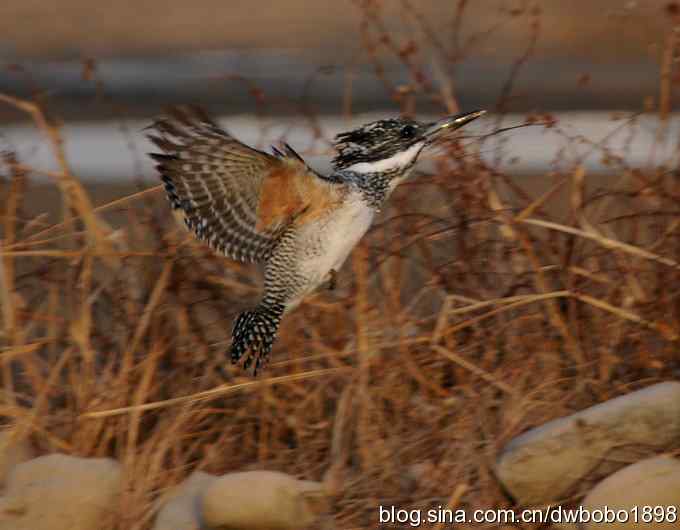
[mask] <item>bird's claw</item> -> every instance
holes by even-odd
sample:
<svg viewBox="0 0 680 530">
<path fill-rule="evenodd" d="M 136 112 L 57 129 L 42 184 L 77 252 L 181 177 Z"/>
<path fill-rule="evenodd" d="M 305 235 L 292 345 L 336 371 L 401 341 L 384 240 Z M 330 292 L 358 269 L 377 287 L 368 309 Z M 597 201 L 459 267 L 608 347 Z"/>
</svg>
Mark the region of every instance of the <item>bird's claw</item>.
<svg viewBox="0 0 680 530">
<path fill-rule="evenodd" d="M 329 278 L 328 289 L 332 291 L 336 289 L 337 285 L 337 271 L 333 269 L 332 268 L 329 272 Z"/>
</svg>

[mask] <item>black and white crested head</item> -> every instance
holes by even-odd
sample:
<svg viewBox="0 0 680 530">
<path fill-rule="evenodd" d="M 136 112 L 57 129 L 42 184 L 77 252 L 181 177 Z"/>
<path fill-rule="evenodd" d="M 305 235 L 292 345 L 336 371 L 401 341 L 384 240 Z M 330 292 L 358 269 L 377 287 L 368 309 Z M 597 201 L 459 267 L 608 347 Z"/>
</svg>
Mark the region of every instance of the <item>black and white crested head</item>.
<svg viewBox="0 0 680 530">
<path fill-rule="evenodd" d="M 424 124 L 408 118 L 394 118 L 374 121 L 354 130 L 337 135 L 335 141 L 335 147 L 338 153 L 333 160 L 333 164 L 336 169 L 349 169 L 363 173 L 370 172 L 381 172 L 399 167 L 402 162 L 413 162 L 424 145 L 423 136 Z"/>
<path fill-rule="evenodd" d="M 426 123 L 403 117 L 374 121 L 354 130 L 337 135 L 334 144 L 338 153 L 332 162 L 335 170 L 346 170 L 358 173 L 387 174 L 397 177 L 408 171 L 413 165 L 424 148 L 449 132 L 459 128 L 482 115 L 485 111 L 475 111 L 445 118 L 433 123 Z"/>
</svg>

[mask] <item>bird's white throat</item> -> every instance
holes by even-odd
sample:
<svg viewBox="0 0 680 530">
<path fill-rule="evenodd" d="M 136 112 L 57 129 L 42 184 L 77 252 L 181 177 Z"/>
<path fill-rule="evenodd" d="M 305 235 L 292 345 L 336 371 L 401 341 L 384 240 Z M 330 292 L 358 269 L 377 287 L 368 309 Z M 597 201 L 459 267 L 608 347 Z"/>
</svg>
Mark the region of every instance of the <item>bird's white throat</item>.
<svg viewBox="0 0 680 530">
<path fill-rule="evenodd" d="M 418 142 L 407 149 L 396 153 L 390 157 L 383 159 L 370 162 L 358 162 L 345 169 L 359 173 L 374 173 L 387 172 L 408 166 L 415 160 L 424 145 L 424 142 Z"/>
</svg>

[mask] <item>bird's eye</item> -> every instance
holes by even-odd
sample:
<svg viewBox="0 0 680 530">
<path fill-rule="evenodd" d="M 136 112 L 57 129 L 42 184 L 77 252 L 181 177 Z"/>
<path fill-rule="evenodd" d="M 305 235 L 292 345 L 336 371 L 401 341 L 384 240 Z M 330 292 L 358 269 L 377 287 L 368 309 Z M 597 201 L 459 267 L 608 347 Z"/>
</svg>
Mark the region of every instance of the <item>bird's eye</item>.
<svg viewBox="0 0 680 530">
<path fill-rule="evenodd" d="M 402 127 L 402 128 L 400 132 L 400 136 L 405 139 L 409 139 L 414 137 L 415 136 L 417 131 L 416 130 L 415 126 L 409 124 Z"/>
</svg>

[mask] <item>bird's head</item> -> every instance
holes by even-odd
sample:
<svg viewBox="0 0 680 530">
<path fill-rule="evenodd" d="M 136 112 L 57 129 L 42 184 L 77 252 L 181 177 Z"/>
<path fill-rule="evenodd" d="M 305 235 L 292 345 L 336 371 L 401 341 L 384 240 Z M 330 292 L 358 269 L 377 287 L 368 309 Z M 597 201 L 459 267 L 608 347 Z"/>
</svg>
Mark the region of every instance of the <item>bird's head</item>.
<svg viewBox="0 0 680 530">
<path fill-rule="evenodd" d="M 348 170 L 357 173 L 366 173 L 386 175 L 391 179 L 397 179 L 406 175 L 417 159 L 421 151 L 426 147 L 484 114 L 486 111 L 481 110 L 447 117 L 432 123 L 425 123 L 404 117 L 374 121 L 354 130 L 337 135 L 334 144 L 338 153 L 332 161 L 335 170 Z"/>
</svg>

